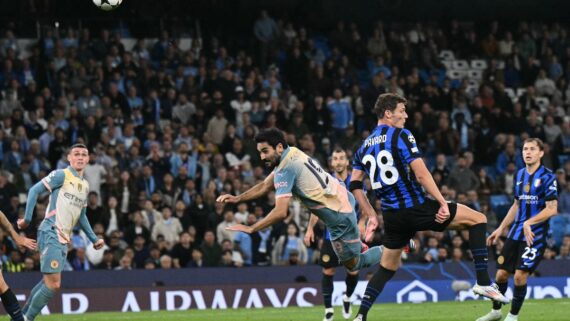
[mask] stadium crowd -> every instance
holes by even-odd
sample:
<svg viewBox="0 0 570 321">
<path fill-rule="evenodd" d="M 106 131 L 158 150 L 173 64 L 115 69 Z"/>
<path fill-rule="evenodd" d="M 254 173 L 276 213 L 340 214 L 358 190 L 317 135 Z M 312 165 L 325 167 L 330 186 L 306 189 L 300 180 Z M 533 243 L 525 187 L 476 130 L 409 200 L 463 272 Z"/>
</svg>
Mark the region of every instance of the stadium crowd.
<svg viewBox="0 0 570 321">
<path fill-rule="evenodd" d="M 96 35 L 90 29 L 47 30 L 25 58 L 21 58 L 17 30 L 5 27 L 0 42 L 0 91 L 0 164 L 0 208 L 14 224 L 22 215 L 29 187 L 55 169 L 66 167 L 66 149 L 74 143 L 84 143 L 90 148 L 90 163 L 84 172 L 90 187 L 87 215 L 96 233 L 106 238 L 106 250 L 95 252 L 78 229 L 71 242 L 67 270 L 182 268 L 314 264 L 322 241 L 322 225 L 318 226 L 318 240 L 308 248 L 302 242 L 309 214 L 297 201 L 291 204 L 289 215 L 282 223 L 252 235 L 225 231 L 225 227 L 241 222 L 251 224 L 268 213 L 275 203 L 274 194 L 250 203 L 225 206 L 214 201 L 222 193 L 240 194 L 268 174 L 259 159 L 253 137 L 262 128 L 279 128 L 287 133 L 287 141 L 325 165 L 334 148 L 343 148 L 350 157 L 376 124 L 372 109 L 379 94 L 393 91 L 409 99 L 407 128 L 411 130 L 445 198 L 467 204 L 487 215 L 491 232 L 505 211 L 492 202 L 496 195 L 506 196 L 510 206 L 516 169 L 524 165 L 519 153 L 523 139 L 537 136 L 545 141 L 544 165 L 556 171 L 560 191 L 559 211 L 544 259 L 570 259 L 570 116 L 570 41 L 566 25 L 522 22 L 510 28 L 495 22 L 481 27 L 468 22 L 391 24 L 376 23 L 371 29 L 341 21 L 328 33 L 310 30 L 262 12 L 249 36 L 256 43 L 255 50 L 225 45 L 217 38 L 193 40 L 190 50 L 180 50 L 178 38 L 164 29 L 155 44 L 140 40 L 131 48 L 125 48 L 120 34 L 105 30 Z M 421 232 L 415 238 L 419 251 L 405 255 L 405 262 L 439 262 L 469 260 L 467 233 Z M 457 59 L 484 59 L 488 66 L 474 91 L 468 79 L 449 79 L 440 58 L 441 50 L 450 50 Z M 16 249 L 9 237 L 0 231 L 0 258 L 4 269 L 13 272 L 39 270 L 39 254 Z M 36 208 L 35 224 L 25 232 L 32 234 L 44 215 L 47 197 Z M 509 96 L 506 89 L 527 89 L 516 100 Z M 382 243 L 382 223 L 373 242 Z M 369 193 L 371 203 L 379 209 L 379 202 Z M 548 98 L 548 106 L 538 105 L 542 97 Z M 501 250 L 501 241 L 493 251 Z"/>
</svg>

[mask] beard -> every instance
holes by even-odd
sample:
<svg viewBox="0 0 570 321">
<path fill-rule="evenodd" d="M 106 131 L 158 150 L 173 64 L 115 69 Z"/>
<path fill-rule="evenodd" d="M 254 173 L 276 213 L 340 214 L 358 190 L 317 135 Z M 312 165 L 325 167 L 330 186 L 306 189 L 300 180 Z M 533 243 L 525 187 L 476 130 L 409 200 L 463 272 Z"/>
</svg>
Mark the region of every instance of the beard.
<svg viewBox="0 0 570 321">
<path fill-rule="evenodd" d="M 270 169 L 268 170 L 273 170 L 275 168 L 279 165 L 279 161 L 280 161 L 278 157 L 275 158 L 277 159 L 272 160 L 268 160 L 264 161 L 266 168 Z"/>
</svg>

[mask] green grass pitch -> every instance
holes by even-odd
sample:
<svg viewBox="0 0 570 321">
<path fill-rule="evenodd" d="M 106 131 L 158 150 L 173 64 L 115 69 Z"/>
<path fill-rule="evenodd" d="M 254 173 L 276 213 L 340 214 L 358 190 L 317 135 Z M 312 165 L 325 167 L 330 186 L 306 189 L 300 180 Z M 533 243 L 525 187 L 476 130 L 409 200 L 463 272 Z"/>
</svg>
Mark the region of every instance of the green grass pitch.
<svg viewBox="0 0 570 321">
<path fill-rule="evenodd" d="M 281 309 L 275 308 L 224 310 L 201 310 L 146 312 L 132 313 L 93 313 L 78 315 L 61 315 L 57 314 L 46 316 L 37 316 L 36 321 L 113 321 L 117 320 L 140 321 L 174 321 L 181 320 L 220 321 L 226 320 L 233 321 L 322 321 L 324 311 L 322 306 L 308 308 L 300 308 L 294 307 Z M 369 315 L 368 321 L 443 321 L 474 320 L 491 309 L 489 301 L 468 301 L 464 302 L 447 302 L 416 304 L 375 304 Z M 570 299 L 547 299 L 543 300 L 526 300 L 519 316 L 519 321 L 565 321 L 570 320 Z M 339 307 L 335 307 L 335 320 L 344 320 Z M 508 308 L 503 308 L 503 315 L 507 316 Z M 358 308 L 353 306 L 353 316 Z"/>
</svg>

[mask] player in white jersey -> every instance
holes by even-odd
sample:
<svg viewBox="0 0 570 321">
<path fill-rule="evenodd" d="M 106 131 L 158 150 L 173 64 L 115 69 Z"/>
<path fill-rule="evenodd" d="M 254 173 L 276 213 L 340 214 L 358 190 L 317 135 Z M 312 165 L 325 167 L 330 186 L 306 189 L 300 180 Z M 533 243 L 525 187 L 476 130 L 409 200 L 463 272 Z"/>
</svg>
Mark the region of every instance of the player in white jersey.
<svg viewBox="0 0 570 321">
<path fill-rule="evenodd" d="M 88 148 L 82 144 L 75 144 L 70 148 L 67 158 L 70 164 L 66 169 L 53 171 L 30 189 L 24 218 L 18 220 L 18 226 L 22 229 L 27 227 L 31 221 L 38 196 L 43 193 L 50 192 L 50 197 L 45 216 L 38 230 L 38 246 L 40 253 L 40 268 L 44 278 L 33 288 L 29 298 L 22 311 L 26 320 L 32 321 L 61 287 L 61 274 L 66 260 L 68 244 L 70 240 L 73 227 L 78 223 L 89 239 L 93 243 L 93 247 L 98 250 L 104 246 L 104 240 L 97 238 L 90 225 L 86 215 L 86 211 L 89 189 L 89 185 L 83 177 L 84 170 L 89 160 Z"/>
</svg>

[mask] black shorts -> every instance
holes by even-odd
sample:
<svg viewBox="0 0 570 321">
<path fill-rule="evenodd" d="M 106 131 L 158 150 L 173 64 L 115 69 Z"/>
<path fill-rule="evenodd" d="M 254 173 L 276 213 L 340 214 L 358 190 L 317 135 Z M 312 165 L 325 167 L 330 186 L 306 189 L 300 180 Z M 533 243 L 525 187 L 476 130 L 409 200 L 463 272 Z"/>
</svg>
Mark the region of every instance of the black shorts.
<svg viewBox="0 0 570 321">
<path fill-rule="evenodd" d="M 517 270 L 527 271 L 531 273 L 537 268 L 541 260 L 542 260 L 546 245 L 544 241 L 535 243 L 530 247 L 528 247 L 525 241 L 518 241 L 508 238 L 505 242 L 501 254 L 497 259 L 497 268 L 505 270 L 510 273 L 514 273 Z"/>
<path fill-rule="evenodd" d="M 438 202 L 427 197 L 424 203 L 414 207 L 402 209 L 383 211 L 385 234 L 383 244 L 386 248 L 393 249 L 400 249 L 407 245 L 414 236 L 417 231 L 444 231 L 455 217 L 457 210 L 457 204 L 452 202 L 448 203 L 450 214 L 449 219 L 443 223 L 436 223 L 435 218 L 440 206 Z"/>
<path fill-rule="evenodd" d="M 332 268 L 337 267 L 341 265 L 340 261 L 333 248 L 332 244 L 330 240 L 325 239 L 323 242 L 322 248 L 321 248 L 319 264 L 324 268 Z"/>
</svg>

